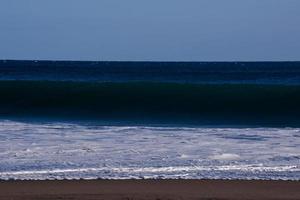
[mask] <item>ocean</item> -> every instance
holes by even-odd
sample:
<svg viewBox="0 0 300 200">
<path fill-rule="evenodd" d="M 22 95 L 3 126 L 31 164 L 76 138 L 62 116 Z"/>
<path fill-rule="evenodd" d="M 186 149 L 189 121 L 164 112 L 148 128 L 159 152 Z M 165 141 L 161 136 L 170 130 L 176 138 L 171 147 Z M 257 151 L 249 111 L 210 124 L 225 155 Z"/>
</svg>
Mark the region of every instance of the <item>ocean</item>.
<svg viewBox="0 0 300 200">
<path fill-rule="evenodd" d="M 1 60 L 0 68 L 0 179 L 6 180 L 11 179 L 124 179 L 133 178 L 137 179 L 152 178 L 213 179 L 227 179 L 300 180 L 300 62 L 98 62 L 52 61 L 23 61 Z"/>
</svg>

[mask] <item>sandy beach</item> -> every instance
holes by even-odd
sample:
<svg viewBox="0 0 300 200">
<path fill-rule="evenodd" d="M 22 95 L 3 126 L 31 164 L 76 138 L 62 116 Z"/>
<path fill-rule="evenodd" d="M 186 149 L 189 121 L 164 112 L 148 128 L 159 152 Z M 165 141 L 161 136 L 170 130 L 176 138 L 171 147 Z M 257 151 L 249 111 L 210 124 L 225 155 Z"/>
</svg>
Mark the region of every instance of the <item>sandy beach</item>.
<svg viewBox="0 0 300 200">
<path fill-rule="evenodd" d="M 300 199 L 300 182 L 294 181 L 236 181 L 214 180 L 91 180 L 69 181 L 4 181 L 0 182 L 0 199 L 26 200 L 41 199 L 74 199 L 89 200 L 106 199 L 111 200 L 124 199 L 132 200 L 137 199 L 150 200 L 169 200 L 178 199 L 182 200 L 189 199 L 220 199 L 224 200 L 229 199 L 258 199 L 262 200 L 267 199 Z"/>
</svg>

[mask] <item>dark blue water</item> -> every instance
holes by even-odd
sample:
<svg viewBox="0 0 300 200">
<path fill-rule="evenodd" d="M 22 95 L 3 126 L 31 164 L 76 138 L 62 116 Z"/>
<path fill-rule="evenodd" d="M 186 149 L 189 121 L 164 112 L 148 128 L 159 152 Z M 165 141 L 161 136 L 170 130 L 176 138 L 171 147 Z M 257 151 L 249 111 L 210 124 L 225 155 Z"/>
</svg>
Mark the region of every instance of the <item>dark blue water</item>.
<svg viewBox="0 0 300 200">
<path fill-rule="evenodd" d="M 173 82 L 188 83 L 246 83 L 269 84 L 300 84 L 300 62 L 97 62 L 45 61 L 0 61 L 0 80 L 40 80 L 73 81 L 95 81 L 116 82 L 139 81 Z"/>
<path fill-rule="evenodd" d="M 142 123 L 177 124 L 181 123 L 185 124 L 206 125 L 212 124 L 280 126 L 298 126 L 300 122 L 300 62 L 220 62 L 216 63 L 200 62 L 100 62 L 65 62 L 43 61 L 0 61 L 0 68 L 0 117 L 5 118 L 15 117 L 54 118 L 82 120 L 88 120 L 95 119 L 104 121 L 129 123 L 137 124 Z"/>
</svg>

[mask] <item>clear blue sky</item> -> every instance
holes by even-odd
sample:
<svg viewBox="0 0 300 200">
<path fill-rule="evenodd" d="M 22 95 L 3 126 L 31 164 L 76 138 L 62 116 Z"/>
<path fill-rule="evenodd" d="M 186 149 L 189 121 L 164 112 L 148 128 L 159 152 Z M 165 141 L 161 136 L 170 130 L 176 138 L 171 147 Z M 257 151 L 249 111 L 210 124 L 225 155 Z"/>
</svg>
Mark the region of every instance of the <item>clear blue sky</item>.
<svg viewBox="0 0 300 200">
<path fill-rule="evenodd" d="M 245 61 L 268 60 L 300 60 L 300 0 L 0 0 L 0 59 L 34 59 L 67 60 L 136 60 L 167 61 Z"/>
</svg>

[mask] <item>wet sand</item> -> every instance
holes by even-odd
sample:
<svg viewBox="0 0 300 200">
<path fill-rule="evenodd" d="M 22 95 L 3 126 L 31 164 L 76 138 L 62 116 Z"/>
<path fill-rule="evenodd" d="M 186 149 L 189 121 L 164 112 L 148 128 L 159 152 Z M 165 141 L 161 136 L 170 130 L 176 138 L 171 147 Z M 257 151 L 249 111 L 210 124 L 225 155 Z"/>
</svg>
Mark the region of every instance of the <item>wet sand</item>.
<svg viewBox="0 0 300 200">
<path fill-rule="evenodd" d="M 214 180 L 95 180 L 87 181 L 82 180 L 78 181 L 0 181 L 0 199 L 6 199 L 17 200 L 21 199 L 26 200 L 41 199 L 46 200 L 50 199 L 95 200 L 99 199 L 116 200 L 120 199 L 129 200 L 139 199 L 146 200 L 171 200 L 176 199 L 180 200 L 191 199 L 199 200 L 204 199 L 208 200 L 217 199 L 221 200 L 234 199 L 259 199 L 263 200 L 268 199 L 300 199 L 300 182 L 292 181 L 236 181 Z"/>
</svg>

